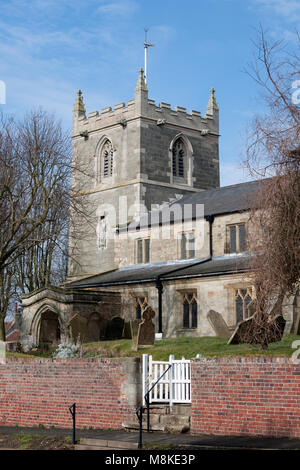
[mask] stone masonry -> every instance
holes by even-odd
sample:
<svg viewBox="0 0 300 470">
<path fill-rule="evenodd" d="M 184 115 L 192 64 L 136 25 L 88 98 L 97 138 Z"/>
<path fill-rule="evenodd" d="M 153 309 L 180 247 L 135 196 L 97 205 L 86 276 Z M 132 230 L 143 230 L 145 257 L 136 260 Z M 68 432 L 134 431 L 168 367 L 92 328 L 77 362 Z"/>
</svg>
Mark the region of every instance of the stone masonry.
<svg viewBox="0 0 300 470">
<path fill-rule="evenodd" d="M 134 99 L 128 102 L 127 106 L 123 103 L 102 109 L 100 113 L 96 111 L 86 114 L 81 93 L 79 93 L 73 112 L 73 156 L 74 164 L 88 170 L 81 174 L 79 185 L 81 194 L 85 193 L 87 204 L 92 208 L 91 227 L 87 227 L 87 232 L 83 241 L 77 241 L 76 250 L 74 240 L 70 239 L 70 249 L 74 248 L 76 261 L 71 258 L 68 275 L 70 280 L 85 275 L 90 275 L 118 268 L 114 255 L 115 245 L 113 237 L 108 237 L 106 245 L 100 249 L 97 245 L 97 225 L 100 217 L 107 218 L 107 231 L 115 229 L 116 225 L 126 223 L 155 205 L 192 192 L 219 187 L 219 151 L 218 147 L 219 129 L 219 113 L 217 104 L 212 89 L 204 118 L 199 111 L 192 111 L 188 114 L 185 108 L 176 105 L 173 110 L 168 103 L 160 103 L 158 107 L 153 100 L 148 99 L 148 92 L 141 68 L 135 90 Z M 184 181 L 178 181 L 172 174 L 172 144 L 178 136 L 182 137 L 187 149 L 186 176 Z M 111 142 L 113 150 L 113 163 L 112 174 L 103 179 L 101 150 L 107 138 Z M 127 211 L 120 209 L 120 200 L 132 210 L 124 217 Z M 111 216 L 111 206 L 116 210 L 116 218 Z"/>
</svg>

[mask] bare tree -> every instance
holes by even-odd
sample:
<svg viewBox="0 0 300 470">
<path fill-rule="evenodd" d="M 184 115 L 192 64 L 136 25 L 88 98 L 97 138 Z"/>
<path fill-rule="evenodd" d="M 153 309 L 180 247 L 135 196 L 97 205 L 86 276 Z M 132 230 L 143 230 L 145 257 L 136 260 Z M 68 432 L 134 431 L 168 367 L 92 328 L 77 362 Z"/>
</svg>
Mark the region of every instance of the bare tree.
<svg viewBox="0 0 300 470">
<path fill-rule="evenodd" d="M 271 176 L 263 182 L 254 202 L 251 217 L 252 233 L 249 238 L 249 249 L 254 254 L 252 261 L 254 276 L 253 280 L 256 292 L 256 310 L 255 321 L 248 333 L 247 342 L 260 343 L 265 349 L 272 337 L 276 336 L 276 325 L 272 321 L 277 313 L 281 313 L 284 296 L 295 293 L 299 286 L 300 272 L 300 125 L 300 108 L 296 101 L 292 99 L 293 85 L 300 72 L 300 40 L 294 50 L 289 50 L 283 42 L 269 42 L 261 28 L 256 47 L 256 61 L 249 67 L 248 72 L 261 87 L 267 110 L 265 114 L 254 119 L 249 137 L 246 164 L 252 175 L 262 177 Z"/>
<path fill-rule="evenodd" d="M 27 114 L 21 123 L 11 118 L 2 116 L 0 123 L 0 299 L 0 339 L 5 340 L 4 321 L 8 305 L 7 300 L 16 284 L 23 293 L 49 285 L 55 274 L 55 266 L 60 263 L 60 254 L 65 258 L 69 224 L 69 212 L 72 206 L 72 211 L 88 217 L 87 211 L 82 209 L 83 198 L 70 198 L 71 178 L 73 174 L 70 137 L 63 131 L 59 121 L 41 109 Z"/>
</svg>

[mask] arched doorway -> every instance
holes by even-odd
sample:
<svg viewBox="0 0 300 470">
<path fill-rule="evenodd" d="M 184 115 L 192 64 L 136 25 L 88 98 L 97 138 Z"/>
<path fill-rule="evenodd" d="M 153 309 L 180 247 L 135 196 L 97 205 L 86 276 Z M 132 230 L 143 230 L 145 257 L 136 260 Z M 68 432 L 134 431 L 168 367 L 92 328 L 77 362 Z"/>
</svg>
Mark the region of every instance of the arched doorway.
<svg viewBox="0 0 300 470">
<path fill-rule="evenodd" d="M 55 347 L 60 343 L 61 335 L 60 325 L 59 320 L 57 314 L 50 310 L 47 310 L 41 313 L 40 323 L 39 346 L 43 348 Z"/>
</svg>

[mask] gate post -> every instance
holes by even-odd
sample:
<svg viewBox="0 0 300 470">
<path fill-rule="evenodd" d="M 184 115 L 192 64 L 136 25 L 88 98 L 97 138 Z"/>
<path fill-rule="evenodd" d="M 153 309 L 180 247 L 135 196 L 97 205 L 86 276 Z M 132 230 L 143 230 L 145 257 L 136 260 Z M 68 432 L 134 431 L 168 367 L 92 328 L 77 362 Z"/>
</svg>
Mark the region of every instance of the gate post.
<svg viewBox="0 0 300 470">
<path fill-rule="evenodd" d="M 169 371 L 169 393 L 170 407 L 172 407 L 173 401 L 173 367 L 174 355 L 170 355 L 169 358 L 169 362 L 171 366 L 170 370 Z"/>
</svg>

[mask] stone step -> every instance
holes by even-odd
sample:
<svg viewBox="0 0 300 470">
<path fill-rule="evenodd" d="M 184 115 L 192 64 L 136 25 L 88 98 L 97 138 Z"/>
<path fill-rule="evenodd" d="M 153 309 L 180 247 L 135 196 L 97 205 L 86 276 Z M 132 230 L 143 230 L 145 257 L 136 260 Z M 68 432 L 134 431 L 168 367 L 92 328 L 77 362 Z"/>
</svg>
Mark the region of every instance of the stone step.
<svg viewBox="0 0 300 470">
<path fill-rule="evenodd" d="M 159 421 L 161 424 L 174 426 L 190 426 L 190 418 L 189 416 L 179 415 L 167 414 L 169 415 L 161 415 Z M 150 419 L 151 421 L 151 417 L 150 415 Z"/>
<path fill-rule="evenodd" d="M 155 414 L 164 415 L 170 415 L 168 414 L 177 415 L 190 416 L 191 412 L 191 406 L 188 404 L 175 404 L 171 407 L 168 405 L 160 405 L 150 404 L 150 411 L 152 415 L 157 415 Z M 146 411 L 146 406 L 144 406 L 144 414 Z"/>
<path fill-rule="evenodd" d="M 152 423 L 151 425 L 151 419 L 150 421 L 150 431 L 165 432 L 166 432 L 166 426 L 163 425 L 159 423 Z M 131 422 L 126 422 L 122 423 L 122 427 L 129 430 L 139 430 L 139 422 L 135 421 L 136 422 L 133 422 L 129 421 Z M 142 428 L 144 432 L 145 431 L 147 430 L 147 423 L 145 422 L 143 422 Z"/>
<path fill-rule="evenodd" d="M 150 431 L 170 432 L 179 433 L 188 432 L 190 428 L 190 405 L 182 404 L 175 404 L 171 407 L 163 404 L 154 405 L 150 404 Z M 136 421 L 129 421 L 122 424 L 123 428 L 130 430 L 139 430 L 139 423 L 137 419 Z M 144 406 L 143 415 L 143 430 L 147 430 L 147 410 Z"/>
<path fill-rule="evenodd" d="M 190 425 L 183 425 L 169 424 L 165 426 L 166 432 L 173 433 L 187 433 L 190 429 Z"/>
<path fill-rule="evenodd" d="M 154 405 L 150 404 L 151 415 L 152 414 L 158 414 L 160 415 L 165 414 L 169 414 L 170 412 L 170 407 L 167 405 Z M 145 409 L 146 411 L 146 406 Z"/>
<path fill-rule="evenodd" d="M 191 414 L 191 406 L 188 404 L 173 404 L 173 405 L 170 409 L 169 415 L 170 414 L 177 415 L 190 416 Z"/>
<path fill-rule="evenodd" d="M 153 424 L 153 421 L 150 417 L 150 432 L 168 432 L 181 433 L 188 432 L 190 428 L 190 423 L 188 417 L 184 420 L 177 419 L 171 420 L 162 420 L 162 418 L 168 415 L 159 417 L 162 421 Z M 122 422 L 122 427 L 128 430 L 139 430 L 139 422 Z M 147 431 L 147 423 L 144 421 L 142 427 L 143 431 Z"/>
<path fill-rule="evenodd" d="M 168 414 L 159 415 L 157 414 L 152 414 L 150 411 L 150 424 L 153 425 L 158 425 L 160 424 L 168 426 L 170 425 L 173 426 L 179 426 L 190 427 L 190 417 L 188 416 Z M 143 423 L 147 423 L 147 415 L 145 412 L 143 415 Z"/>
<path fill-rule="evenodd" d="M 138 448 L 138 444 L 134 442 L 122 441 L 107 440 L 87 438 L 81 438 L 80 443 L 75 445 L 75 450 L 121 450 L 136 449 Z"/>
</svg>

